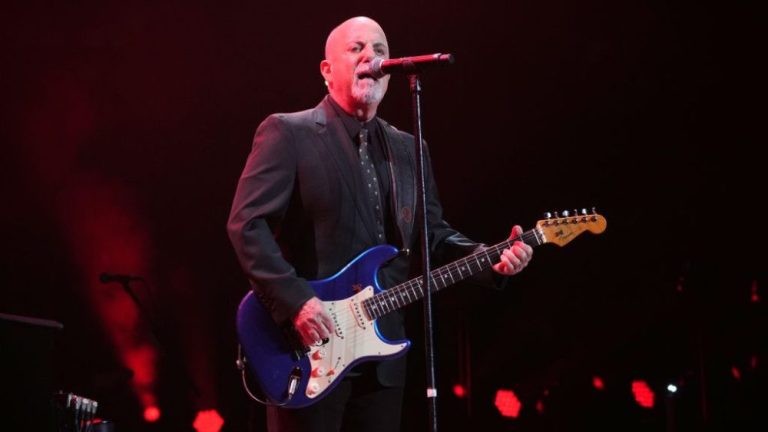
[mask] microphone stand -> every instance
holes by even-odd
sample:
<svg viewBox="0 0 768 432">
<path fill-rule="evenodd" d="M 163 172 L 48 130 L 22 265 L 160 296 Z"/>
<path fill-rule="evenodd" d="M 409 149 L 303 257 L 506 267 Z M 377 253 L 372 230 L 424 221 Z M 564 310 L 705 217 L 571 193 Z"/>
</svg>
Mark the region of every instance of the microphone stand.
<svg viewBox="0 0 768 432">
<path fill-rule="evenodd" d="M 428 236 L 428 222 L 426 200 L 425 169 L 426 163 L 425 161 L 421 122 L 421 82 L 418 73 L 410 73 L 408 77 L 412 96 L 414 133 L 416 149 L 417 169 L 417 210 L 416 214 L 421 216 L 416 221 L 421 224 L 421 242 L 423 265 L 423 274 L 422 285 L 424 292 L 424 303 L 423 312 L 425 339 L 426 385 L 426 393 L 428 401 L 429 431 L 437 432 L 437 393 L 435 377 L 434 356 L 432 296 L 432 288 L 430 260 L 430 252 Z M 411 71 L 417 71 L 414 65 Z"/>
<path fill-rule="evenodd" d="M 118 281 L 123 289 L 137 306 L 140 316 L 143 317 L 149 328 L 149 333 L 158 349 L 161 359 L 165 359 L 167 352 L 166 339 L 156 322 L 134 291 L 130 285 L 132 279 L 125 279 Z M 185 381 L 195 396 L 200 397 L 200 391 L 191 379 Z M 141 281 L 146 285 L 148 283 L 142 278 L 137 279 Z"/>
</svg>

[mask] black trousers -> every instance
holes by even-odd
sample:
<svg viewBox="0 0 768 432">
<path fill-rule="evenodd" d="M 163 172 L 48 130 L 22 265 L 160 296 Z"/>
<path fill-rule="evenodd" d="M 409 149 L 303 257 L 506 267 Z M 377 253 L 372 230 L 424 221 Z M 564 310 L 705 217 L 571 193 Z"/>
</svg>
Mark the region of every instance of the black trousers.
<svg viewBox="0 0 768 432">
<path fill-rule="evenodd" d="M 267 407 L 267 424 L 269 432 L 396 432 L 400 430 L 401 415 L 403 398 L 403 388 L 392 388 L 380 386 L 373 370 L 369 370 L 359 376 L 345 377 L 331 393 L 318 402 L 308 407 L 299 409 L 286 409 L 275 407 Z"/>
</svg>

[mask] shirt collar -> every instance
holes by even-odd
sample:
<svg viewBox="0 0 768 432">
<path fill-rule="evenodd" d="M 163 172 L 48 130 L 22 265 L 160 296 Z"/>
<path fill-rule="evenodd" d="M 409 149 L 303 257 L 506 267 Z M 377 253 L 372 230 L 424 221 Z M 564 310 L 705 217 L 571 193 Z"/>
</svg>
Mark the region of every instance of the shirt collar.
<svg viewBox="0 0 768 432">
<path fill-rule="evenodd" d="M 357 137 L 362 127 L 365 126 L 369 132 L 369 136 L 376 126 L 376 119 L 375 115 L 372 119 L 365 123 L 361 122 L 343 110 L 333 98 L 329 96 L 328 98 L 333 108 L 341 119 L 344 126 L 353 142 L 357 142 Z"/>
</svg>

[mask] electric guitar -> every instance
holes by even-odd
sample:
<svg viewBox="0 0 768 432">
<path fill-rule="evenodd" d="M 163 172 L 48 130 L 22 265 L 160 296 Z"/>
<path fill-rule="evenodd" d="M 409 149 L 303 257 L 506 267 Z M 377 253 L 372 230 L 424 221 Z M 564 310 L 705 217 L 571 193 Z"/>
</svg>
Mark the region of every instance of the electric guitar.
<svg viewBox="0 0 768 432">
<path fill-rule="evenodd" d="M 303 346 L 293 327 L 282 328 L 274 322 L 269 312 L 251 291 L 241 300 L 236 321 L 239 342 L 245 354 L 245 365 L 239 363 L 241 370 L 247 366 L 270 403 L 289 408 L 308 407 L 328 394 L 352 367 L 362 362 L 393 358 L 405 354 L 410 345 L 407 339 L 392 341 L 382 338 L 377 329 L 377 319 L 424 297 L 423 277 L 418 277 L 385 290 L 378 286 L 376 275 L 380 266 L 397 255 L 399 250 L 389 245 L 380 245 L 366 250 L 334 275 L 326 279 L 309 282 L 334 323 L 334 331 L 329 339 L 310 347 Z M 583 209 L 581 214 L 548 217 L 537 222 L 536 227 L 522 234 L 431 271 L 431 286 L 433 291 L 437 291 L 490 268 L 497 262 L 503 250 L 520 240 L 531 246 L 552 243 L 563 246 L 585 231 L 600 234 L 606 229 L 606 219 L 593 211 L 590 215 Z"/>
</svg>

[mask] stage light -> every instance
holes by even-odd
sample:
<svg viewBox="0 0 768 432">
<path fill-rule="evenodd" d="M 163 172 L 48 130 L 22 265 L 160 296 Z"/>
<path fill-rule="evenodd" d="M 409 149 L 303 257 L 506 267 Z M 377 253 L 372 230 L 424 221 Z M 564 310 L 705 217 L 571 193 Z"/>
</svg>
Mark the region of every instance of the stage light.
<svg viewBox="0 0 768 432">
<path fill-rule="evenodd" d="M 760 302 L 760 298 L 758 290 L 757 280 L 753 280 L 751 287 L 750 301 L 753 303 L 758 303 Z"/>
<path fill-rule="evenodd" d="M 735 380 L 740 380 L 742 375 L 740 369 L 735 366 L 732 366 L 731 369 L 731 374 Z"/>
<path fill-rule="evenodd" d="M 457 398 L 464 398 L 466 395 L 466 390 L 463 385 L 459 384 L 455 384 L 452 389 L 454 394 Z"/>
<path fill-rule="evenodd" d="M 500 390 L 497 391 L 495 399 L 495 405 L 503 417 L 509 417 L 516 418 L 519 414 L 522 405 L 516 395 L 512 390 Z"/>
<path fill-rule="evenodd" d="M 593 376 L 592 380 L 592 384 L 595 389 L 600 390 L 604 390 L 605 386 L 604 382 L 602 378 L 598 376 Z"/>
<path fill-rule="evenodd" d="M 144 418 L 146 422 L 153 423 L 159 420 L 160 416 L 161 416 L 161 412 L 159 408 L 155 406 L 150 406 L 144 409 Z"/>
<path fill-rule="evenodd" d="M 675 384 L 671 383 L 667 385 L 667 390 L 671 393 L 676 393 L 678 389 L 678 388 Z"/>
<path fill-rule="evenodd" d="M 641 407 L 648 408 L 652 408 L 654 404 L 655 395 L 645 381 L 641 380 L 634 380 L 632 383 L 632 390 L 635 400 Z"/>
<path fill-rule="evenodd" d="M 193 424 L 193 428 L 198 432 L 219 432 L 224 422 L 218 412 L 214 409 L 210 410 L 203 410 L 198 412 Z"/>
</svg>

